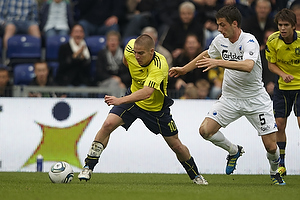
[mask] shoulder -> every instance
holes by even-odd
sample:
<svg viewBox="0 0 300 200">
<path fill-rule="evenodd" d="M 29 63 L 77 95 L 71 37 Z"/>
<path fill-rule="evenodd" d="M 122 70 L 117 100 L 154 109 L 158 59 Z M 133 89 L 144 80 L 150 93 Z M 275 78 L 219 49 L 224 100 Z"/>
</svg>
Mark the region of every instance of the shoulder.
<svg viewBox="0 0 300 200">
<path fill-rule="evenodd" d="M 253 34 L 245 32 L 242 32 L 241 35 L 244 40 L 255 39 L 256 41 L 256 38 Z"/>
<path fill-rule="evenodd" d="M 153 64 L 159 69 L 163 69 L 161 68 L 167 67 L 168 69 L 168 65 L 165 57 L 161 54 L 157 52 L 156 51 L 153 59 Z"/>
<path fill-rule="evenodd" d="M 281 32 L 277 31 L 273 33 L 268 37 L 268 38 L 267 42 L 269 43 L 277 39 L 279 39 L 280 33 Z"/>
<path fill-rule="evenodd" d="M 300 39 L 300 31 L 297 31 L 296 29 L 297 39 Z"/>
<path fill-rule="evenodd" d="M 127 44 L 125 47 L 125 54 L 126 52 L 130 53 L 134 53 L 133 50 L 134 44 L 136 39 L 131 39 Z"/>
<path fill-rule="evenodd" d="M 241 35 L 242 43 L 245 44 L 254 44 L 259 46 L 259 44 L 256 38 L 253 34 L 244 32 L 242 32 Z"/>
</svg>

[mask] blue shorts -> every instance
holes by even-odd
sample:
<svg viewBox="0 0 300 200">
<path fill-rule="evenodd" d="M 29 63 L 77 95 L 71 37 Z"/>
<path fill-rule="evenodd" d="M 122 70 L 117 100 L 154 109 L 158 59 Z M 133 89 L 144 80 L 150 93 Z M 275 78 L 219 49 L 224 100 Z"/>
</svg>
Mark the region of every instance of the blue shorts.
<svg viewBox="0 0 300 200">
<path fill-rule="evenodd" d="M 300 115 L 300 100 L 299 93 L 300 95 L 300 90 L 280 90 L 277 85 L 277 88 L 276 85 L 274 89 L 273 102 L 273 106 L 275 118 L 287 118 L 290 114 L 293 106 L 295 116 L 299 117 Z"/>
<path fill-rule="evenodd" d="M 147 111 L 141 108 L 134 103 L 127 104 L 123 104 L 118 106 L 114 106 L 110 111 L 110 113 L 114 113 L 122 118 L 125 124 L 121 125 L 127 130 L 131 125 L 137 118 L 141 119 L 148 129 L 152 132 L 156 134 L 160 134 L 163 136 L 172 136 L 177 134 L 178 132 L 177 128 L 171 114 L 170 115 L 170 110 L 169 106 L 172 105 L 173 102 L 174 101 L 167 97 L 164 99 L 166 99 L 165 103 L 161 111 L 155 112 Z"/>
</svg>

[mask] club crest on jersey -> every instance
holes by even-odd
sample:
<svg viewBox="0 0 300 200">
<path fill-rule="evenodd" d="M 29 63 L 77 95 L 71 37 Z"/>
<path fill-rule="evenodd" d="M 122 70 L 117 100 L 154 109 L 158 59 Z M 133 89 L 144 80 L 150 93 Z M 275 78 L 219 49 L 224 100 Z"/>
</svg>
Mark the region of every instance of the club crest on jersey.
<svg viewBox="0 0 300 200">
<path fill-rule="evenodd" d="M 239 46 L 239 51 L 242 51 L 242 45 Z"/>
<path fill-rule="evenodd" d="M 300 47 L 296 47 L 298 48 L 295 48 L 295 54 L 298 56 L 300 56 Z"/>
</svg>

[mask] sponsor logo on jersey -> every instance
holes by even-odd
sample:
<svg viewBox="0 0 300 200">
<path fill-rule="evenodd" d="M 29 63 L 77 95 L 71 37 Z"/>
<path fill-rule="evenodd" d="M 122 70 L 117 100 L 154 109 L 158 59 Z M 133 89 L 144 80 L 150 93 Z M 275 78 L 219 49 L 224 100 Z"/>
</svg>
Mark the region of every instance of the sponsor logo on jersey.
<svg viewBox="0 0 300 200">
<path fill-rule="evenodd" d="M 238 61 L 243 60 L 243 56 L 241 55 L 237 55 L 236 53 L 228 52 L 228 50 L 223 50 L 222 52 L 222 56 L 223 60 L 227 60 Z"/>
</svg>

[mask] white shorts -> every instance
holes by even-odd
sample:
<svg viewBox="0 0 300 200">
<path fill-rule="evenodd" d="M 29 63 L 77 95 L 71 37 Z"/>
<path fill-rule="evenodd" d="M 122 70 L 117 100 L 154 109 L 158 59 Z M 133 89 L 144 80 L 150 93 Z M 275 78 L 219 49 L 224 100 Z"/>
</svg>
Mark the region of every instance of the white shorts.
<svg viewBox="0 0 300 200">
<path fill-rule="evenodd" d="M 228 98 L 221 96 L 221 98 L 214 103 L 207 116 L 207 117 L 211 118 L 221 125 L 222 127 L 226 127 L 227 125 L 243 116 L 245 116 L 258 132 L 258 136 L 269 134 L 277 131 L 277 127 L 273 113 L 272 101 L 267 94 L 261 94 L 256 97 L 249 99 L 244 99 Z"/>
</svg>

